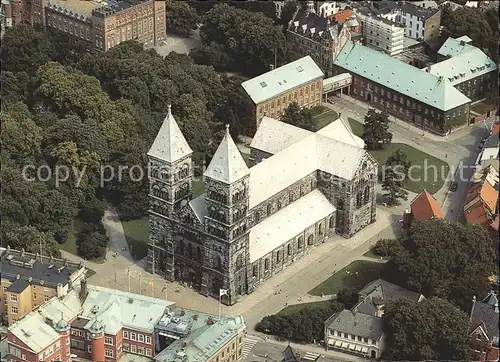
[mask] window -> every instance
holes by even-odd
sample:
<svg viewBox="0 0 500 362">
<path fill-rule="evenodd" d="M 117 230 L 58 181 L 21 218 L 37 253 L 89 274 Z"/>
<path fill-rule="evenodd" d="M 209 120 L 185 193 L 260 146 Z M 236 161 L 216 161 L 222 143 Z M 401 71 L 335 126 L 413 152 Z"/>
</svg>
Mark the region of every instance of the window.
<svg viewBox="0 0 500 362">
<path fill-rule="evenodd" d="M 292 251 L 293 251 L 292 249 L 292 245 L 290 244 L 288 244 L 287 251 L 288 255 L 292 255 Z"/>
<path fill-rule="evenodd" d="M 301 235 L 298 239 L 298 241 L 297 245 L 298 249 L 302 249 L 303 245 L 303 238 Z"/>
<path fill-rule="evenodd" d="M 267 215 L 269 216 L 271 213 L 272 209 L 271 208 L 271 204 L 268 204 L 267 207 Z"/>
<path fill-rule="evenodd" d="M 128 343 L 124 343 L 123 346 L 123 350 L 125 351 L 129 351 L 130 349 L 130 345 Z"/>
<path fill-rule="evenodd" d="M 265 260 L 265 271 L 268 271 L 270 266 L 269 260 L 267 257 Z"/>
<path fill-rule="evenodd" d="M 44 295 L 44 302 L 46 302 L 50 300 L 50 296 L 46 295 Z"/>
<path fill-rule="evenodd" d="M 144 335 L 140 334 L 138 334 L 138 341 L 140 342 L 144 342 Z"/>
<path fill-rule="evenodd" d="M 152 342 L 152 340 L 150 336 L 145 336 L 145 343 L 147 344 L 151 344 Z"/>
<path fill-rule="evenodd" d="M 111 337 L 106 336 L 105 339 L 105 344 L 109 345 L 113 345 L 113 338 Z"/>
<path fill-rule="evenodd" d="M 254 265 L 253 268 L 253 277 L 256 277 L 254 278 L 258 277 L 258 265 Z"/>
<path fill-rule="evenodd" d="M 11 302 L 17 302 L 18 300 L 18 296 L 15 294 L 11 294 L 10 297 Z"/>
<path fill-rule="evenodd" d="M 277 251 L 276 257 L 276 261 L 279 263 L 281 260 L 281 251 Z"/>
<path fill-rule="evenodd" d="M 134 344 L 130 345 L 130 352 L 135 353 L 137 352 L 137 348 L 136 345 L 132 345 Z"/>
<path fill-rule="evenodd" d="M 113 350 L 109 349 L 105 349 L 105 356 L 108 357 L 113 357 Z"/>
<path fill-rule="evenodd" d="M 137 353 L 143 355 L 144 355 L 145 351 L 144 353 L 144 347 L 140 346 L 137 346 Z"/>
<path fill-rule="evenodd" d="M 146 348 L 145 351 L 146 352 L 146 356 L 152 356 L 152 350 L 150 348 Z"/>
<path fill-rule="evenodd" d="M 36 300 L 37 299 L 36 294 L 35 292 L 33 295 L 33 300 Z"/>
<path fill-rule="evenodd" d="M 313 245 L 314 241 L 314 237 L 311 233 L 311 235 L 309 235 L 308 240 L 308 245 Z"/>
<path fill-rule="evenodd" d="M 92 352 L 92 348 L 91 345 L 88 345 L 87 349 L 88 353 L 91 353 Z"/>
<path fill-rule="evenodd" d="M 136 333 L 132 332 L 131 331 L 130 338 L 130 339 L 134 341 L 138 340 L 136 338 Z"/>
<path fill-rule="evenodd" d="M 18 307 L 16 306 L 11 306 L 11 313 L 13 314 L 17 314 L 18 312 Z"/>
<path fill-rule="evenodd" d="M 123 331 L 123 338 L 125 339 L 129 339 L 129 332 L 127 331 Z"/>
</svg>

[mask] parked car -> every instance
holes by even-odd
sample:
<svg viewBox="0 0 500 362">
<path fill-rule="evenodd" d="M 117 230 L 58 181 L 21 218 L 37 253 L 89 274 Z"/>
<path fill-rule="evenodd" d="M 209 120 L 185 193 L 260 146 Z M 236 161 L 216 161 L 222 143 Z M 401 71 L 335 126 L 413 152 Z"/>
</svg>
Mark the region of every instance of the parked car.
<svg viewBox="0 0 500 362">
<path fill-rule="evenodd" d="M 456 191 L 458 186 L 458 182 L 454 181 L 450 184 L 450 191 L 452 192 Z"/>
</svg>

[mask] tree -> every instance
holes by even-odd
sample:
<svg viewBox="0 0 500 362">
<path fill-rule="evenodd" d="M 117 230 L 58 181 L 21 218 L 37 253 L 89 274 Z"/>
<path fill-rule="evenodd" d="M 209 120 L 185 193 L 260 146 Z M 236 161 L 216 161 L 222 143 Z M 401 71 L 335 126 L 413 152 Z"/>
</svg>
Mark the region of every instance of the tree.
<svg viewBox="0 0 500 362">
<path fill-rule="evenodd" d="M 434 298 L 417 303 L 403 298 L 398 300 L 389 302 L 383 317 L 383 329 L 386 334 L 386 349 L 384 355 L 385 359 L 390 360 L 471 360 L 471 349 L 468 342 L 468 332 L 469 320 L 468 315 L 445 300 Z"/>
<path fill-rule="evenodd" d="M 408 195 L 408 191 L 403 188 L 405 179 L 400 173 L 397 173 L 393 167 L 384 167 L 382 175 L 382 188 L 385 192 L 384 196 L 387 198 L 389 205 L 398 205 L 398 199 L 407 200 Z"/>
<path fill-rule="evenodd" d="M 486 295 L 490 288 L 487 278 L 495 273 L 495 254 L 492 248 L 491 239 L 486 229 L 479 225 L 465 225 L 443 221 L 425 221 L 412 223 L 409 230 L 397 240 L 401 246 L 396 253 L 392 254 L 387 266 L 386 278 L 392 279 L 397 285 L 405 285 L 410 289 L 415 290 L 429 297 L 434 296 L 448 300 L 466 311 L 470 311 L 470 303 L 474 295 L 479 296 Z"/>
<path fill-rule="evenodd" d="M 356 289 L 357 288 L 343 288 L 337 292 L 337 296 L 336 300 L 340 303 L 342 303 L 346 309 L 350 309 L 353 308 L 358 301 L 358 293 Z"/>
<path fill-rule="evenodd" d="M 55 58 L 56 56 L 56 51 L 51 38 L 47 33 L 38 31 L 28 25 L 17 25 L 7 29 L 2 40 L 0 51 L 0 59 L 2 63 L 2 71 L 21 72 L 25 72 L 29 74 L 34 74 L 40 66 Z"/>
<path fill-rule="evenodd" d="M 316 131 L 316 125 L 314 121 L 312 112 L 308 109 L 300 109 L 300 108 L 297 102 L 293 102 L 286 108 L 283 114 L 280 119 L 280 121 L 286 123 L 311 131 Z"/>
<path fill-rule="evenodd" d="M 95 198 L 91 202 L 87 203 L 79 212 L 79 216 L 81 220 L 87 223 L 91 223 L 96 224 L 100 223 L 104 215 L 106 207 L 106 203 Z"/>
<path fill-rule="evenodd" d="M 389 120 L 388 115 L 382 112 L 377 112 L 373 109 L 369 109 L 364 121 L 364 129 L 362 137 L 366 145 L 368 150 L 382 149 L 385 144 L 389 144 L 392 140 L 392 134 L 389 130 Z"/>
<path fill-rule="evenodd" d="M 386 161 L 386 166 L 396 168 L 398 168 L 394 170 L 397 171 L 406 177 L 408 174 L 411 164 L 410 160 L 408 162 L 407 156 L 401 149 L 397 149 L 394 153 L 389 156 Z"/>
<path fill-rule="evenodd" d="M 283 26 L 283 29 L 286 34 L 286 30 L 287 32 L 289 22 L 291 21 L 298 8 L 298 4 L 296 0 L 286 1 L 282 9 L 280 21 Z"/>
<path fill-rule="evenodd" d="M 386 257 L 393 256 L 399 251 L 401 247 L 399 241 L 395 239 L 379 239 L 376 243 L 374 247 L 375 254 L 379 256 Z"/>
<path fill-rule="evenodd" d="M 187 36 L 189 36 L 192 30 L 197 29 L 198 25 L 201 21 L 201 17 L 197 14 L 195 9 L 191 8 L 187 2 L 177 1 L 173 1 L 171 0 L 167 2 L 166 21 L 168 27 L 183 33 Z"/>
<path fill-rule="evenodd" d="M 275 55 L 283 58 L 285 40 L 281 27 L 273 24 L 273 21 L 262 13 L 255 13 L 232 7 L 226 4 L 217 4 L 205 15 L 204 22 L 200 30 L 200 35 L 202 42 L 201 52 L 209 54 L 213 52 L 213 44 L 219 44 L 219 50 L 225 55 L 219 56 L 212 55 L 212 59 L 228 57 L 231 61 L 230 66 L 235 70 L 251 75 L 260 74 L 269 69 L 269 65 L 274 63 Z"/>
<path fill-rule="evenodd" d="M 28 252 L 33 253 L 40 253 L 40 245 L 42 248 L 42 253 L 46 256 L 48 255 L 56 257 L 60 257 L 60 253 L 57 247 L 57 245 L 53 237 L 47 233 L 40 232 L 36 227 L 27 225 L 23 226 L 7 221 L 2 221 L 2 226 L 0 229 L 0 237 L 1 245 L 8 246 L 14 249 L 20 250 L 23 249 Z"/>
</svg>

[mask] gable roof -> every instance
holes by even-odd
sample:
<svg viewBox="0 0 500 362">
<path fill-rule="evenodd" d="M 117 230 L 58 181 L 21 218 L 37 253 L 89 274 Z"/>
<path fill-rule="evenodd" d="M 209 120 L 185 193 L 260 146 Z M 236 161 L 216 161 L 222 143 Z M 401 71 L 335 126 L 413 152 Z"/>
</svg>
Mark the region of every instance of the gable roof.
<svg viewBox="0 0 500 362">
<path fill-rule="evenodd" d="M 342 23 L 347 22 L 345 21 L 350 20 L 353 14 L 353 11 L 350 9 L 345 9 L 341 11 L 327 17 L 331 20 L 330 21 Z"/>
<path fill-rule="evenodd" d="M 259 104 L 307 83 L 324 76 L 322 71 L 309 55 L 246 81 L 241 84 L 243 88 L 247 93 L 255 104 Z"/>
<path fill-rule="evenodd" d="M 147 155 L 169 163 L 175 162 L 188 155 L 192 154 L 192 150 L 189 146 L 171 112 L 171 106 L 168 104 L 168 112 L 152 145 Z"/>
<path fill-rule="evenodd" d="M 433 196 L 425 190 L 424 190 L 412 201 L 411 206 L 411 212 L 415 221 L 420 221 L 436 219 L 444 219 L 443 213 L 439 204 Z"/>
<path fill-rule="evenodd" d="M 476 203 L 470 203 L 473 201 L 481 201 L 490 212 L 494 212 L 496 208 L 498 199 L 498 191 L 488 182 L 472 184 L 470 188 L 466 198 L 466 202 L 464 206 L 464 211 Z"/>
<path fill-rule="evenodd" d="M 452 57 L 472 51 L 478 49 L 468 43 L 467 39 L 463 38 L 456 38 L 448 37 L 438 51 L 438 54 L 444 56 L 448 56 Z"/>
<path fill-rule="evenodd" d="M 477 329 L 480 325 L 486 333 L 491 342 L 495 337 L 498 339 L 500 333 L 499 330 L 498 319 L 499 321 L 498 303 L 497 296 L 488 295 L 488 296 L 484 301 L 480 302 L 475 302 L 472 309 L 471 316 L 470 331 Z"/>
<path fill-rule="evenodd" d="M 226 125 L 225 135 L 215 153 L 207 169 L 204 174 L 204 177 L 208 177 L 215 180 L 228 184 L 235 182 L 248 175 L 250 172 L 240 152 L 234 142 L 229 132 L 229 125 Z"/>
<path fill-rule="evenodd" d="M 382 52 L 377 51 L 365 46 L 348 41 L 334 61 L 335 65 L 345 69 L 350 72 L 358 75 L 433 107 L 445 111 L 452 109 L 464 104 L 471 102 L 471 100 L 455 88 L 445 78 L 441 78 L 433 74 L 421 70 L 397 59 L 393 58 Z"/>
<path fill-rule="evenodd" d="M 377 341 L 382 335 L 382 319 L 375 316 L 363 313 L 358 313 L 354 311 L 344 310 L 341 311 L 334 314 L 325 321 L 325 327 L 334 330 L 366 338 L 370 338 Z"/>
<path fill-rule="evenodd" d="M 464 46 L 460 45 L 456 47 L 456 51 L 463 49 L 460 53 L 454 55 L 450 58 L 430 66 L 421 70 L 439 76 L 444 76 L 453 86 L 494 71 L 497 67 L 496 63 L 492 60 L 480 49 L 464 43 Z"/>
</svg>

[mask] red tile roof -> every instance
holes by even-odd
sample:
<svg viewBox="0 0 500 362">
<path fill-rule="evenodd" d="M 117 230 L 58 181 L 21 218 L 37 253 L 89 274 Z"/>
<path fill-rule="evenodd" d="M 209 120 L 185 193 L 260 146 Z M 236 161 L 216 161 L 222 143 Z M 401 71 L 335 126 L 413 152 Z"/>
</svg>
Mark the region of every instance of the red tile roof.
<svg viewBox="0 0 500 362">
<path fill-rule="evenodd" d="M 411 212 L 415 221 L 421 221 L 435 219 L 444 219 L 443 213 L 439 204 L 433 196 L 425 190 L 420 194 L 412 201 L 411 206 Z"/>
<path fill-rule="evenodd" d="M 339 23 L 343 23 L 349 19 L 353 14 L 352 10 L 348 9 L 343 10 L 333 15 L 331 15 L 329 17 L 330 21 L 339 22 Z"/>
</svg>

